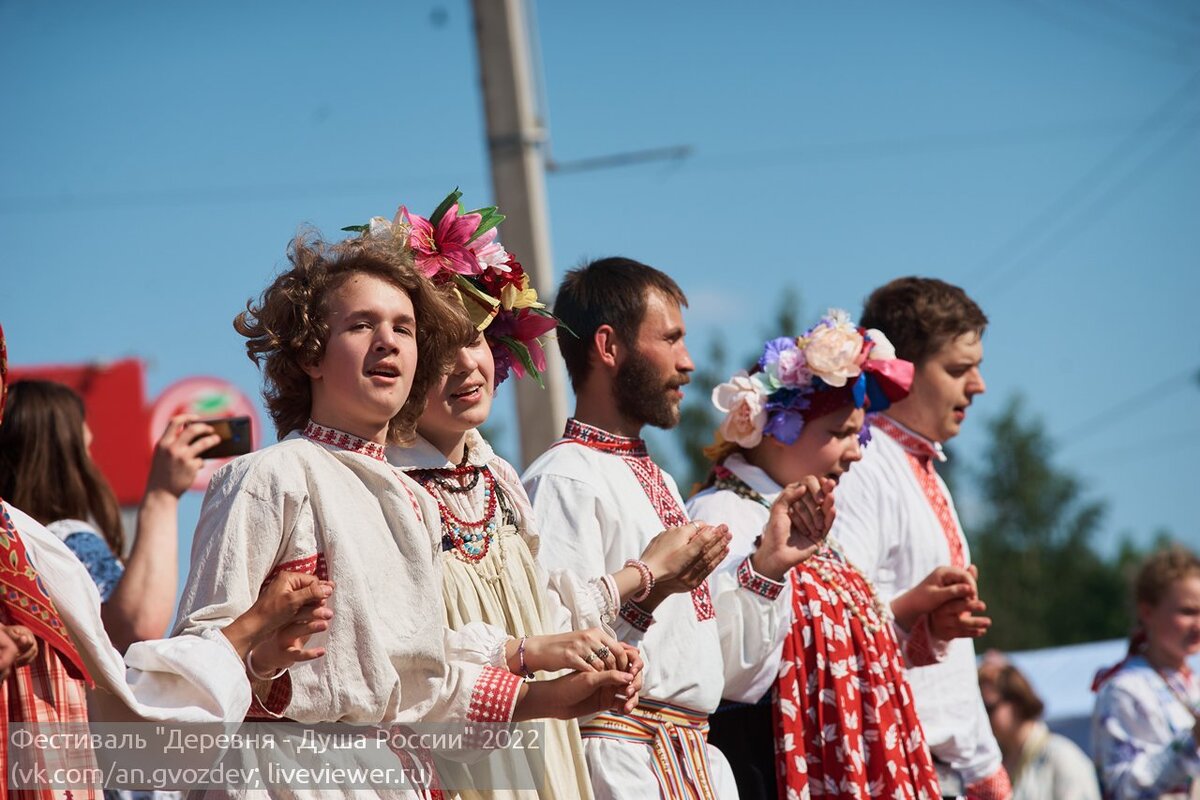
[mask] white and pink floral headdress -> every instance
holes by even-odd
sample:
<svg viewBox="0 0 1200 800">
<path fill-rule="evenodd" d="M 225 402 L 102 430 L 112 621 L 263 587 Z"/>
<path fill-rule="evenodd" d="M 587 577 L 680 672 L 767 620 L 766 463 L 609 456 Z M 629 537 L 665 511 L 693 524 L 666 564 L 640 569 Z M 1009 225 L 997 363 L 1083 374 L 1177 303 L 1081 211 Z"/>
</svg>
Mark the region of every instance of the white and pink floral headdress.
<svg viewBox="0 0 1200 800">
<path fill-rule="evenodd" d="M 394 218 L 372 217 L 366 225 L 348 226 L 342 230 L 360 233 L 367 238 L 392 244 L 395 248 L 412 254 L 417 270 L 438 285 L 451 287 L 478 330 L 485 335 L 495 360 L 495 382 L 498 386 L 512 371 L 519 377 L 530 374 L 541 384 L 540 373 L 546 369 L 546 357 L 539 337 L 553 330 L 560 322 L 545 308 L 519 262 L 498 242 L 498 226 L 505 218 L 494 205 L 465 213 L 460 205 L 461 192 L 455 188 L 428 218 L 413 214 L 401 205 Z"/>
<path fill-rule="evenodd" d="M 913 363 L 896 357 L 892 344 L 880 330 L 857 327 L 845 310 L 832 309 L 801 337 L 782 337 L 767 341 L 753 371 L 739 370 L 729 381 L 714 388 L 711 402 L 726 415 L 718 431 L 723 439 L 749 449 L 759 444 L 766 434 L 786 444 L 795 443 L 805 423 L 852 403 L 855 407 L 881 411 L 908 395 L 913 376 Z"/>
</svg>

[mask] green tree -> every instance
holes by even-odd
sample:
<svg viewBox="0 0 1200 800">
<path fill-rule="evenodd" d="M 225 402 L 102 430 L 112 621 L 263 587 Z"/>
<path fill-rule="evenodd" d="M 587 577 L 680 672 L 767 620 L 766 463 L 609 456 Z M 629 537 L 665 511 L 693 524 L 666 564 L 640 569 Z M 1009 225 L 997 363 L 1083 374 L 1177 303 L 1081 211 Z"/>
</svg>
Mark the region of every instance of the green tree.
<svg viewBox="0 0 1200 800">
<path fill-rule="evenodd" d="M 979 521 L 971 531 L 972 560 L 979 568 L 981 596 L 994 623 L 981 646 L 1012 650 L 1064 645 L 1126 635 L 1129 629 L 1127 570 L 1142 554 L 1126 541 L 1119 556 L 1106 560 L 1094 550 L 1094 538 L 1104 522 L 1105 504 L 1087 497 L 1078 478 L 1052 465 L 1052 446 L 1040 421 L 1027 415 L 1020 397 L 1013 397 L 1000 415 L 988 422 L 990 440 L 979 470 L 970 471 L 984 507 Z"/>
</svg>

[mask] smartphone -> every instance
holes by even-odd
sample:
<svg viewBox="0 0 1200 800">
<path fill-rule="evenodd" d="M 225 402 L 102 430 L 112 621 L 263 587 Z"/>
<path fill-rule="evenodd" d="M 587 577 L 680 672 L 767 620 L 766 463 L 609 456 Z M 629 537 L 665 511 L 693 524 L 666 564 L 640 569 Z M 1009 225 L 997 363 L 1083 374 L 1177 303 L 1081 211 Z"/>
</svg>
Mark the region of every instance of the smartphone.
<svg viewBox="0 0 1200 800">
<path fill-rule="evenodd" d="M 200 422 L 212 426 L 221 439 L 218 443 L 199 454 L 200 458 L 206 459 L 227 458 L 246 454 L 252 451 L 251 419 L 247 416 L 200 420 Z"/>
</svg>

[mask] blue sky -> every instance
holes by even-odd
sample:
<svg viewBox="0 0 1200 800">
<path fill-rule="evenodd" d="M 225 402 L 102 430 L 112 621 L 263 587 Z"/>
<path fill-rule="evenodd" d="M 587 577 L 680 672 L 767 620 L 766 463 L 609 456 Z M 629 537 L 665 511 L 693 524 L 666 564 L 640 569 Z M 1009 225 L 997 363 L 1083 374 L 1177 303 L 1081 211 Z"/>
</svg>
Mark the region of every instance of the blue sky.
<svg viewBox="0 0 1200 800">
<path fill-rule="evenodd" d="M 1200 351 L 1191 321 L 1200 283 L 1200 9 L 1184 0 L 1017 0 L 970 3 L 924 1 L 901 3 L 541 3 L 536 10 L 553 155 L 563 161 L 660 146 L 688 145 L 693 155 L 682 161 L 549 176 L 550 221 L 557 274 L 589 257 L 624 253 L 676 276 L 693 301 L 686 317 L 696 357 L 718 336 L 737 354 L 755 348 L 785 286 L 800 291 L 806 321 L 833 304 L 856 311 L 871 288 L 897 275 L 919 273 L 963 284 L 991 317 L 984 368 L 990 391 L 975 406 L 956 451 L 969 464 L 985 440 L 982 422 L 1019 392 L 1057 442 L 1056 460 L 1110 506 L 1101 546 L 1126 532 L 1143 542 L 1160 527 L 1199 547 L 1195 463 L 1200 453 Z M 0 90 L 6 123 L 0 133 L 0 264 L 5 286 L 0 311 L 14 364 L 144 358 L 151 395 L 189 374 L 220 374 L 256 394 L 259 381 L 229 320 L 283 263 L 284 246 L 302 223 L 329 232 L 404 204 L 427 211 L 456 184 L 476 206 L 491 198 L 469 8 L 466 2 L 42 3 L 0 1 Z M 200 501 L 193 495 L 183 505 L 184 554 Z"/>
</svg>

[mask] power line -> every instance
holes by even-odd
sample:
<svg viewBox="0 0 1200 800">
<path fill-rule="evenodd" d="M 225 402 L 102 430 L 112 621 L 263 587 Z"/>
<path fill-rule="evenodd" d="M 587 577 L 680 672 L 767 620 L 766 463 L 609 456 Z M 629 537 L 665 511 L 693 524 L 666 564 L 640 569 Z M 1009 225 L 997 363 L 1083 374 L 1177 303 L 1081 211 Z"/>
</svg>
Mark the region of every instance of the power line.
<svg viewBox="0 0 1200 800">
<path fill-rule="evenodd" d="M 1144 405 L 1149 405 L 1151 401 L 1159 401 L 1192 384 L 1200 384 L 1200 368 L 1190 367 L 1182 372 L 1173 375 L 1093 416 L 1061 436 L 1054 437 L 1061 443 L 1060 449 L 1065 449 L 1095 433 L 1100 432 L 1122 418 L 1126 413 Z"/>
<path fill-rule="evenodd" d="M 1088 194 L 1099 188 L 1115 169 L 1142 148 L 1147 137 L 1170 120 L 1180 105 L 1200 87 L 1200 70 L 1198 70 L 1151 112 L 1136 128 L 1121 139 L 1115 147 L 1029 221 L 991 253 L 967 279 L 968 282 L 988 276 L 995 277 L 1003 266 L 1017 259 L 1031 240 L 1048 235 L 1061 218 L 1068 216 Z"/>
<path fill-rule="evenodd" d="M 1169 61 L 1176 63 L 1190 64 L 1195 63 L 1184 54 L 1158 46 L 1146 46 L 1119 34 L 1115 34 L 1111 28 L 1097 27 L 1091 17 L 1079 17 L 1069 13 L 1064 14 L 1059 5 L 1044 5 L 1034 0 L 1012 0 L 1013 4 L 1020 6 L 1030 12 L 1071 32 L 1102 41 L 1108 44 L 1131 53 Z"/>
</svg>

